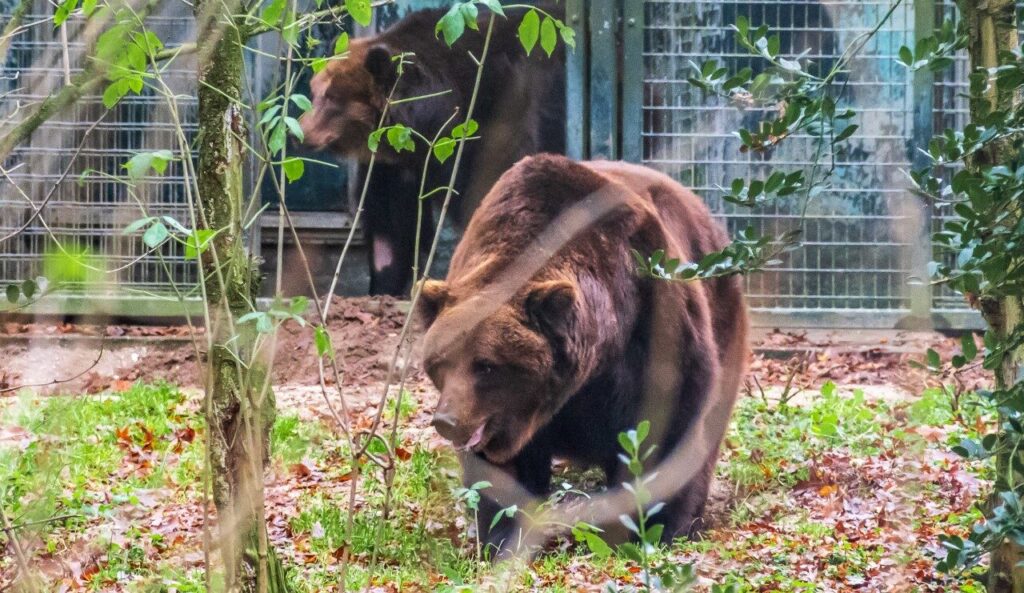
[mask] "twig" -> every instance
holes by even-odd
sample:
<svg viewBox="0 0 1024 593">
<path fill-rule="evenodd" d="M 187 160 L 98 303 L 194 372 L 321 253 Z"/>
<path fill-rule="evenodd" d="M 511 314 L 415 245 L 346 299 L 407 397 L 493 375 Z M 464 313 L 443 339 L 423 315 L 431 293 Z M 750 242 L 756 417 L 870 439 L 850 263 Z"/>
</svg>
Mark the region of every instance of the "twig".
<svg viewBox="0 0 1024 593">
<path fill-rule="evenodd" d="M 34 207 L 34 211 L 24 223 L 19 228 L 0 238 L 0 244 L 24 232 L 41 213 L 66 178 L 70 172 L 73 165 L 83 149 L 91 133 L 110 111 L 106 110 L 85 132 L 80 143 L 65 169 L 57 181 L 53 184 L 41 203 Z"/>
<path fill-rule="evenodd" d="M 105 345 L 105 335 L 101 340 L 99 350 L 97 356 L 88 367 L 72 376 L 62 379 L 55 379 L 49 382 L 30 384 L 25 384 L 4 388 L 0 388 L 0 394 L 19 390 L 27 388 L 46 387 L 70 382 L 84 375 L 97 366 L 104 353 Z"/>
<path fill-rule="evenodd" d="M 19 568 L 19 573 L 26 579 L 30 579 L 30 565 L 21 544 L 1 505 L 0 508 L 0 526 L 14 549 L 16 558 Z"/>
</svg>

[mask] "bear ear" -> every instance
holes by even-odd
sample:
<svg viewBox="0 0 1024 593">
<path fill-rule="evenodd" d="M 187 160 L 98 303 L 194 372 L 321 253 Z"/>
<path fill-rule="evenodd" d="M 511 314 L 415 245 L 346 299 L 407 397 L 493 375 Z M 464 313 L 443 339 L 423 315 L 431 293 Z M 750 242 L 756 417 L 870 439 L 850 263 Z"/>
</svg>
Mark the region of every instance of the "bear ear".
<svg viewBox="0 0 1024 593">
<path fill-rule="evenodd" d="M 543 331 L 561 334 L 565 330 L 570 322 L 573 307 L 577 299 L 577 290 L 574 284 L 565 280 L 550 280 L 533 284 L 530 288 L 525 301 L 526 314 L 531 323 Z"/>
<path fill-rule="evenodd" d="M 426 328 L 433 324 L 440 312 L 446 304 L 449 294 L 447 282 L 427 279 L 420 282 L 420 292 L 416 308 L 416 315 L 423 327 Z"/>
<path fill-rule="evenodd" d="M 368 48 L 367 52 L 364 59 L 364 66 L 379 87 L 386 89 L 392 86 L 397 78 L 397 73 L 396 66 L 393 60 L 393 52 L 391 48 L 384 44 L 377 44 Z"/>
</svg>

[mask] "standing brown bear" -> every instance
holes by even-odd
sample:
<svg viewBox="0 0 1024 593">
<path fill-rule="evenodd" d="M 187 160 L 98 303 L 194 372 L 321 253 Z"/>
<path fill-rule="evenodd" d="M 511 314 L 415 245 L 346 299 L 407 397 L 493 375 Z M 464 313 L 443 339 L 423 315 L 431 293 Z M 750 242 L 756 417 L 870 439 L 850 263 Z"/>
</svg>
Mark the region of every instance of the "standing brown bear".
<svg viewBox="0 0 1024 593">
<path fill-rule="evenodd" d="M 664 525 L 664 539 L 699 531 L 718 451 L 748 355 L 746 311 L 739 277 L 728 277 L 703 282 L 675 283 L 638 276 L 632 250 L 647 255 L 659 249 L 686 262 L 727 245 L 727 238 L 698 197 L 665 175 L 640 166 L 613 162 L 575 162 L 560 156 L 542 155 L 523 159 L 501 177 L 472 218 L 454 254 L 447 281 L 424 281 L 417 311 L 428 328 L 424 341 L 424 368 L 441 394 L 432 424 L 463 453 L 464 479 L 468 485 L 495 468 L 537 498 L 548 492 L 553 457 L 603 468 L 611 485 L 625 480 L 617 434 L 650 419 L 656 452 L 647 469 L 670 455 L 691 429 L 705 444 L 702 453 L 682 452 L 692 478 L 675 486 L 653 521 Z M 513 548 L 517 538 L 515 522 L 504 516 L 491 530 L 492 519 L 500 509 L 522 501 L 500 488 L 483 490 L 478 528 L 483 540 L 498 553 Z"/>
<path fill-rule="evenodd" d="M 469 30 L 450 48 L 435 36 L 435 26 L 445 10 L 415 11 L 378 35 L 352 40 L 346 57 L 332 61 L 311 80 L 312 109 L 300 120 L 306 144 L 360 162 L 359 188 L 364 183 L 371 154 L 366 139 L 377 128 L 392 87 L 394 100 L 431 96 L 425 99 L 392 104 L 383 125 L 403 124 L 432 139 L 439 130 L 448 135 L 453 126 L 464 120 L 477 76 L 476 60 L 482 56 L 488 17 L 482 13 L 477 31 Z M 453 209 L 456 224 L 462 225 L 499 176 L 523 156 L 544 152 L 565 152 L 565 77 L 564 48 L 560 45 L 550 58 L 537 48 L 528 57 L 517 37 L 518 18 L 496 17 L 473 117 L 479 124 L 478 138 L 467 144 L 455 185 L 457 196 Z M 370 294 L 407 295 L 412 276 L 421 178 L 428 145 L 416 138 L 416 150 L 397 152 L 382 140 L 365 199 L 363 222 L 370 249 Z M 425 187 L 426 192 L 448 186 L 454 158 L 442 164 L 430 158 Z M 420 253 L 427 252 L 433 237 L 434 224 L 430 208 L 444 193 L 434 193 L 425 211 L 420 232 Z M 564 10 L 559 4 L 543 5 L 548 12 L 559 17 Z M 398 76 L 398 57 L 404 55 L 403 74 Z"/>
</svg>

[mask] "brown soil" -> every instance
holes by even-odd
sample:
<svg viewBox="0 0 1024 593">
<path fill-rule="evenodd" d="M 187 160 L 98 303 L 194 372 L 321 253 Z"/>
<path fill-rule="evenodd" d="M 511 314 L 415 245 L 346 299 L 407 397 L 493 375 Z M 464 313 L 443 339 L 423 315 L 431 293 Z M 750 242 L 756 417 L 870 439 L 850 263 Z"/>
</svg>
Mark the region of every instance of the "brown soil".
<svg viewBox="0 0 1024 593">
<path fill-rule="evenodd" d="M 201 372 L 188 326 L 89 325 L 18 323 L 0 325 L 0 395 L 27 384 L 47 393 L 98 392 L 138 380 L 153 381 L 164 380 L 186 387 L 201 387 Z M 988 374 L 976 365 L 964 372 L 938 376 L 912 367 L 909 361 L 922 360 L 928 347 L 936 349 L 945 360 L 959 351 L 959 341 L 931 333 L 887 332 L 786 332 L 777 330 L 755 332 L 755 353 L 747 379 L 747 390 L 754 392 L 771 385 L 814 390 L 827 380 L 846 385 L 888 385 L 913 394 L 938 381 L 958 383 L 969 389 L 986 384 Z M 385 383 L 409 304 L 388 298 L 338 298 L 333 300 L 327 325 L 347 387 L 358 391 L 373 390 Z M 274 368 L 274 384 L 281 386 L 311 386 L 320 383 L 313 333 L 313 315 L 305 326 L 288 321 L 279 333 Z M 416 370 L 414 354 L 411 378 L 418 385 L 425 380 Z M 327 385 L 335 382 L 328 372 Z"/>
</svg>

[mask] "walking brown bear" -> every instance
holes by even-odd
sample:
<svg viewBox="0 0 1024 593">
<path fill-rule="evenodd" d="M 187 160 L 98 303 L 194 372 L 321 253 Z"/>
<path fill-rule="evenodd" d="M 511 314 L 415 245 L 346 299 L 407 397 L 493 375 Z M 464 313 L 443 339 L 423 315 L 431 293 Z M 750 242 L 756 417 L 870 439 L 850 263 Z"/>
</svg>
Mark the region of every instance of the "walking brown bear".
<svg viewBox="0 0 1024 593">
<path fill-rule="evenodd" d="M 391 105 L 384 125 L 403 124 L 432 139 L 441 128 L 448 132 L 464 119 L 478 70 L 474 57 L 481 57 L 489 15 L 482 11 L 478 31 L 469 30 L 450 48 L 435 36 L 435 26 L 445 10 L 426 10 L 412 13 L 379 35 L 352 40 L 347 57 L 332 61 L 310 81 L 313 107 L 300 121 L 306 144 L 357 160 L 360 164 L 359 187 L 364 183 L 371 154 L 367 144 L 368 134 L 377 128 L 389 93 L 396 82 L 395 100 L 441 93 L 430 98 Z M 565 79 L 564 48 L 560 45 L 550 58 L 538 48 L 528 57 L 517 37 L 518 18 L 510 10 L 509 17 L 496 17 L 473 117 L 479 123 L 478 138 L 467 143 L 455 185 L 454 220 L 461 226 L 499 176 L 523 156 L 544 152 L 565 152 Z M 416 140 L 417 150 L 396 152 L 382 140 L 364 204 L 364 232 L 370 245 L 370 294 L 407 295 L 412 276 L 421 175 L 426 157 L 426 143 Z M 430 160 L 425 190 L 447 187 L 454 158 L 443 164 Z M 421 254 L 428 250 L 433 237 L 434 223 L 430 205 L 440 202 L 441 191 L 427 201 L 421 228 Z M 395 59 L 402 54 L 410 54 L 399 78 Z M 560 4 L 543 5 L 549 13 L 561 17 Z"/>
<path fill-rule="evenodd" d="M 481 468 L 512 478 L 535 498 L 548 493 L 552 457 L 603 468 L 612 486 L 625 481 L 617 435 L 649 418 L 656 452 L 647 468 L 670 455 L 689 430 L 705 442 L 702 453 L 681 452 L 695 477 L 671 489 L 664 508 L 652 520 L 665 526 L 664 539 L 698 532 L 718 451 L 748 355 L 746 314 L 739 277 L 678 284 L 639 276 L 631 249 L 647 255 L 658 249 L 690 262 L 727 245 L 727 237 L 697 197 L 664 174 L 636 165 L 612 162 L 575 162 L 555 155 L 527 157 L 503 175 L 475 212 L 455 252 L 446 281 L 425 280 L 417 307 L 426 330 L 422 364 L 441 394 L 432 424 L 461 451 L 466 484 L 482 478 Z M 483 540 L 497 552 L 509 551 L 516 539 L 516 522 L 505 517 L 489 530 L 496 512 L 522 500 L 497 488 L 483 490 L 478 528 Z"/>
</svg>

